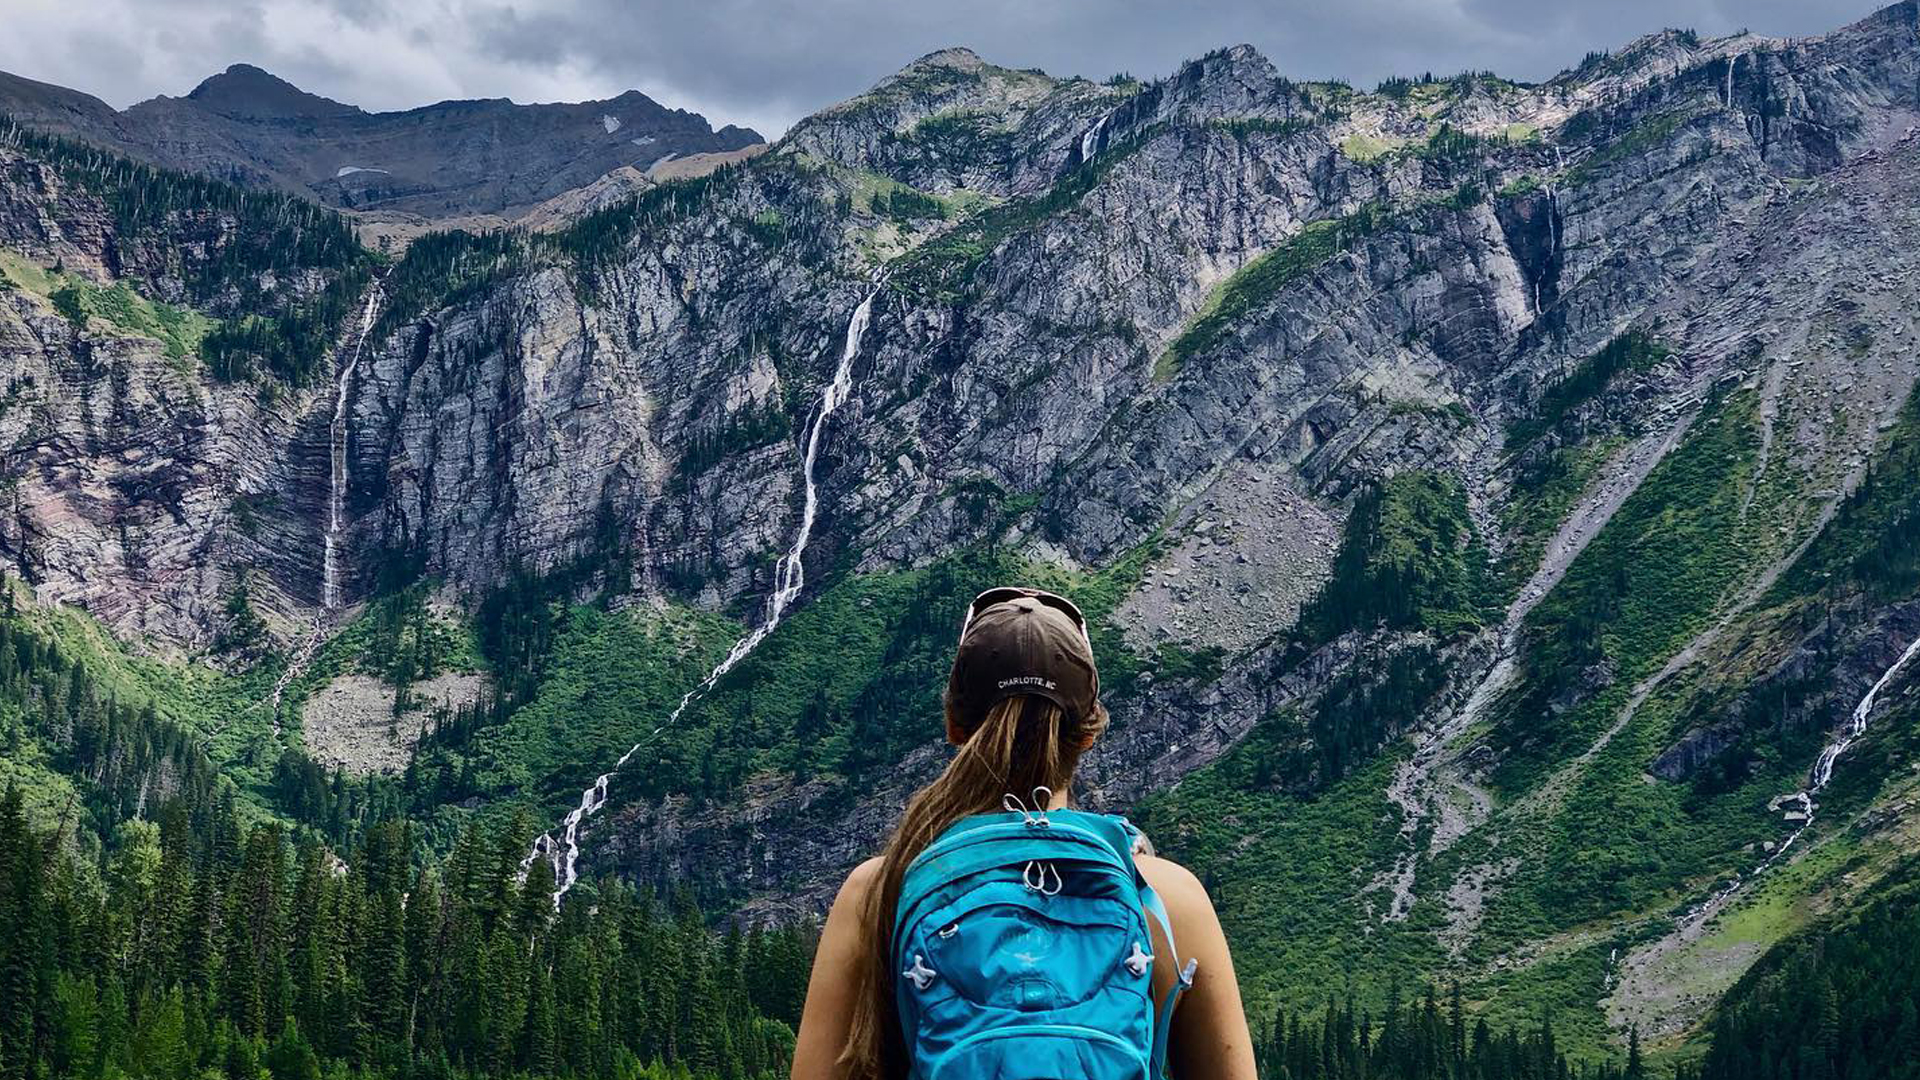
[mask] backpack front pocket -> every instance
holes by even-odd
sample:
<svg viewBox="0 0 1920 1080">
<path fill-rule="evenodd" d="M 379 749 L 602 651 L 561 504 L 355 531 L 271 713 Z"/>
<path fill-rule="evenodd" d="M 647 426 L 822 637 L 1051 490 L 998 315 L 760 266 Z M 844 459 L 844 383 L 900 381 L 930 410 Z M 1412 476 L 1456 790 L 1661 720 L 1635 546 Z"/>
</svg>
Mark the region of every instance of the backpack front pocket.
<svg viewBox="0 0 1920 1080">
<path fill-rule="evenodd" d="M 1115 969 L 1130 952 L 1131 938 L 1111 903 L 1060 897 L 1038 902 L 1009 900 L 983 904 L 961 913 L 926 941 L 932 966 L 963 997 L 979 1005 L 1030 1012 L 1057 1009 L 1080 1003 L 1110 984 Z"/>
<path fill-rule="evenodd" d="M 1005 1026 L 973 1036 L 955 1045 L 932 1069 L 928 1080 L 1148 1080 L 1148 1061 L 1139 1051 L 1114 1035 L 1092 1028 L 1064 1025 Z"/>
</svg>

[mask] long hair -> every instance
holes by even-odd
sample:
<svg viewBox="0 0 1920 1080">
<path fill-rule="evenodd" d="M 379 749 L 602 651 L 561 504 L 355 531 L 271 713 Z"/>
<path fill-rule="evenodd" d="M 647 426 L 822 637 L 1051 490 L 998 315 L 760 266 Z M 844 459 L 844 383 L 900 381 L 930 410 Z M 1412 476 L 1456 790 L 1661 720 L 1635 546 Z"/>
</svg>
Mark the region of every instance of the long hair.
<svg viewBox="0 0 1920 1080">
<path fill-rule="evenodd" d="M 1107 725 L 1107 713 L 1097 705 L 1086 718 L 1076 717 L 1041 696 L 1019 695 L 997 702 L 973 731 L 953 725 L 966 739 L 940 776 L 913 795 L 884 849 L 876 886 L 869 889 L 864 919 L 869 934 L 859 965 L 849 1038 L 839 1061 L 848 1080 L 899 1080 L 907 1075 L 906 1053 L 896 1005 L 892 952 L 893 919 L 906 869 L 913 859 L 953 823 L 968 815 L 1001 810 L 1004 794 L 1014 793 L 1026 800 L 1037 786 L 1066 792 L 1081 754 Z M 950 725 L 957 720 L 949 704 Z"/>
</svg>

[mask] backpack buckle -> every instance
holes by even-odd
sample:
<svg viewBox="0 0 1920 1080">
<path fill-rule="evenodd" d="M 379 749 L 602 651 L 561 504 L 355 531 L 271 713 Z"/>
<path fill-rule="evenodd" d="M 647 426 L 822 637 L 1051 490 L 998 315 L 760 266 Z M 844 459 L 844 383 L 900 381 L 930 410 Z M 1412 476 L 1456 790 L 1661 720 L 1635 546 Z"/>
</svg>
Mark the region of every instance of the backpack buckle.
<svg viewBox="0 0 1920 1080">
<path fill-rule="evenodd" d="M 1049 827 L 1051 822 L 1047 814 L 1047 809 L 1050 805 L 1052 800 L 1052 791 L 1049 786 L 1036 786 L 1031 793 L 1035 809 L 1036 818 L 1028 823 L 1041 827 Z"/>
<path fill-rule="evenodd" d="M 1140 942 L 1134 941 L 1131 954 L 1125 958 L 1124 963 L 1136 978 L 1146 974 L 1154 958 L 1151 954 L 1145 952 Z"/>
<path fill-rule="evenodd" d="M 915 953 L 912 966 L 903 971 L 903 976 L 909 980 L 917 991 L 925 991 L 937 976 L 937 972 L 925 966 L 922 955 Z"/>
</svg>

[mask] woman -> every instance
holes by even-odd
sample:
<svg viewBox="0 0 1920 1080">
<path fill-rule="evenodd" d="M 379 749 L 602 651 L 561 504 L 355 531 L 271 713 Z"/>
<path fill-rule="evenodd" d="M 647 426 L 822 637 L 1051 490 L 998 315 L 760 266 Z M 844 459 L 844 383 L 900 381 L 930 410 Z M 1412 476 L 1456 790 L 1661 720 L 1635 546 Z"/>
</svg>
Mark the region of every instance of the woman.
<svg viewBox="0 0 1920 1080">
<path fill-rule="evenodd" d="M 940 776 L 913 796 L 883 852 L 852 871 L 833 904 L 819 944 L 794 1057 L 793 1080 L 900 1080 L 927 1075 L 924 1031 L 915 993 L 938 993 L 941 959 L 914 953 L 905 971 L 895 949 L 896 917 L 909 867 L 928 873 L 916 860 L 936 840 L 980 822 L 1035 840 L 1110 829 L 1123 838 L 1118 820 L 1065 810 L 1076 764 L 1107 724 L 1084 617 L 1069 601 L 1037 589 L 1002 588 L 982 593 L 969 608 L 945 696 L 946 737 L 959 750 Z M 1188 1080 L 1256 1080 L 1255 1063 L 1228 946 L 1204 888 L 1187 869 L 1149 854 L 1139 839 L 1129 860 L 1140 891 L 1117 893 L 1156 911 L 1164 904 L 1164 931 L 1132 909 L 1131 920 L 1153 944 L 1144 948 L 1123 937 L 1133 955 L 1100 962 L 1100 978 L 1124 980 L 1129 969 L 1143 977 L 1131 1000 L 1165 1017 L 1156 1040 L 1170 1075 Z M 1068 886 L 1050 860 L 1033 860 L 1020 869 L 1029 902 L 1081 888 L 1080 864 L 1066 860 Z M 1044 917 L 1014 911 L 997 931 L 1032 934 Z M 1058 960 L 1022 976 L 1026 990 L 1057 976 Z M 1088 1062 L 1101 1055 L 1069 1044 L 1062 1060 Z M 983 1075 L 1008 1075 L 1012 1057 L 982 1067 Z M 1022 896 L 1020 889 L 1002 882 L 1001 895 Z M 1057 949 L 1057 956 L 1076 957 L 1082 949 Z M 966 1066 L 946 1070 L 951 1075 L 972 1075 Z M 957 933 L 958 918 L 939 938 Z M 987 965 L 1014 962 L 995 955 Z M 1133 1057 L 1133 1076 L 1145 1071 Z"/>
</svg>

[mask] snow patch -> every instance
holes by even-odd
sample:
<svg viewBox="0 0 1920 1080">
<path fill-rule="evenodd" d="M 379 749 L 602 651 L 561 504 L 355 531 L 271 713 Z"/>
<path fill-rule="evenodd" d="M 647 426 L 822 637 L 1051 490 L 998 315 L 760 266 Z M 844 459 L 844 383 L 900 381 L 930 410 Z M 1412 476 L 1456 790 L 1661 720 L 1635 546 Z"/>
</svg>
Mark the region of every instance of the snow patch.
<svg viewBox="0 0 1920 1080">
<path fill-rule="evenodd" d="M 369 173 L 390 174 L 389 170 L 378 168 L 350 165 L 339 168 L 336 174 L 336 179 L 359 173 Z"/>
<path fill-rule="evenodd" d="M 639 147 L 643 147 L 651 144 L 657 141 L 655 136 L 647 135 L 630 140 L 632 144 Z"/>
<path fill-rule="evenodd" d="M 622 121 L 616 117 L 609 115 L 601 115 L 600 120 L 606 133 L 611 134 L 618 131 L 622 126 Z"/>
</svg>

